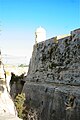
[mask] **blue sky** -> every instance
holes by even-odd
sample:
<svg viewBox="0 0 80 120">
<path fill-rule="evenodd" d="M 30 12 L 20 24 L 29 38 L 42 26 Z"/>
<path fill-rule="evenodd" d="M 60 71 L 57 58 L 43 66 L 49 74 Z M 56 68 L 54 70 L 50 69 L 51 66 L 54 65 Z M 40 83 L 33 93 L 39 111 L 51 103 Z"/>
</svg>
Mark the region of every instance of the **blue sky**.
<svg viewBox="0 0 80 120">
<path fill-rule="evenodd" d="M 80 0 L 0 0 L 0 25 L 1 23 L 0 29 L 2 30 L 0 34 L 0 48 L 2 49 L 2 53 L 4 54 L 8 54 L 22 56 L 27 56 L 28 60 L 27 61 L 28 63 L 31 56 L 33 47 L 33 46 L 35 42 L 35 34 L 34 34 L 37 27 L 41 26 L 44 27 L 47 33 L 47 38 L 49 38 L 58 35 L 64 34 L 68 34 L 70 31 L 80 27 Z"/>
</svg>

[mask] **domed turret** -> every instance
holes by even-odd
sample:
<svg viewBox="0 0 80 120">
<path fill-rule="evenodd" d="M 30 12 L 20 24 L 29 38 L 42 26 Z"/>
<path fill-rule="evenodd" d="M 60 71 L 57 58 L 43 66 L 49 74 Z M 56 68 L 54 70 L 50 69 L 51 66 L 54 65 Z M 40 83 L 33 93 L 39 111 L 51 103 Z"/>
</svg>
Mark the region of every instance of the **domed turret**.
<svg viewBox="0 0 80 120">
<path fill-rule="evenodd" d="M 46 40 L 46 32 L 44 28 L 40 27 L 36 29 L 35 36 L 35 43 L 38 43 L 43 41 Z"/>
</svg>

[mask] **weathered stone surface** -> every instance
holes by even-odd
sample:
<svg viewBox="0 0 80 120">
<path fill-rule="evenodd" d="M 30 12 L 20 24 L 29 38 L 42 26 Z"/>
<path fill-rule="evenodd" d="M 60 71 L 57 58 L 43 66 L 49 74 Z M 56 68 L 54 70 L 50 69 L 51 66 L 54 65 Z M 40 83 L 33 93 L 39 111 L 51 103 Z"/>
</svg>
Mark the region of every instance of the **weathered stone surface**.
<svg viewBox="0 0 80 120">
<path fill-rule="evenodd" d="M 32 107 L 37 109 L 39 115 L 39 119 L 44 120 L 79 120 L 80 118 L 80 87 L 71 86 L 67 85 L 68 86 L 64 85 L 47 84 L 43 84 L 37 83 L 39 84 L 33 83 L 26 83 L 26 88 L 25 88 L 27 99 L 28 100 L 30 101 L 30 104 Z M 71 104 L 69 100 L 72 97 L 70 96 L 74 96 L 76 98 L 73 101 L 73 105 L 68 106 L 65 104 Z"/>
<path fill-rule="evenodd" d="M 21 120 L 21 119 L 11 114 L 2 114 L 4 115 L 0 115 L 0 120 Z"/>
<path fill-rule="evenodd" d="M 1 114 L 6 113 L 8 113 L 12 114 L 16 116 L 17 114 L 15 113 L 17 113 L 13 102 L 9 94 L 6 89 L 7 88 L 5 88 L 3 93 L 1 93 L 0 98 L 0 112 Z"/>
<path fill-rule="evenodd" d="M 5 76 L 4 65 L 2 64 L 1 57 L 1 51 L 0 53 L 0 120 L 19 120 L 18 116 L 17 118 L 17 113 L 16 109 L 14 105 L 14 103 L 7 89 L 6 81 Z"/>
<path fill-rule="evenodd" d="M 45 41 L 35 45 L 34 46 L 32 57 L 30 62 L 28 74 L 26 78 L 26 82 L 23 89 L 23 92 L 25 92 L 28 104 L 35 109 L 37 109 L 38 119 L 41 120 L 80 120 L 80 29 L 73 31 L 72 33 L 71 31 L 71 36 L 66 37 L 61 39 L 56 42 L 55 41 L 56 38 L 55 37 L 51 39 Z"/>
</svg>

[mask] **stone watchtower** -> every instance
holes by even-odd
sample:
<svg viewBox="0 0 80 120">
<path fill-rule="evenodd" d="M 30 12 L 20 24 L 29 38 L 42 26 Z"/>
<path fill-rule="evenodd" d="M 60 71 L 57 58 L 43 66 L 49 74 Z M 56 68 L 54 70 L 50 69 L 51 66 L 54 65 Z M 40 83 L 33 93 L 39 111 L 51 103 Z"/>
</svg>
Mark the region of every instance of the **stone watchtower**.
<svg viewBox="0 0 80 120">
<path fill-rule="evenodd" d="M 36 29 L 35 36 L 35 44 L 43 41 L 46 40 L 46 32 L 44 28 L 40 27 Z"/>
</svg>

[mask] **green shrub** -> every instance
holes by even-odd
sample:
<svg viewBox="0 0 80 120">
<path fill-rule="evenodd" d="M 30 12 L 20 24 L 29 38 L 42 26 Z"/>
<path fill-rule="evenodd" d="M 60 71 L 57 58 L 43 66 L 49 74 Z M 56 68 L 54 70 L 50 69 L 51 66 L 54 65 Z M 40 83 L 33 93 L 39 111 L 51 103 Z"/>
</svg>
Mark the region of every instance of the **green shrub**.
<svg viewBox="0 0 80 120">
<path fill-rule="evenodd" d="M 30 66 L 25 64 L 21 64 L 17 67 L 28 67 Z"/>
<path fill-rule="evenodd" d="M 20 93 L 22 94 L 18 94 L 16 97 L 14 102 L 18 113 L 18 117 L 23 118 L 24 115 L 23 114 L 24 107 L 25 95 L 24 93 Z"/>
</svg>

